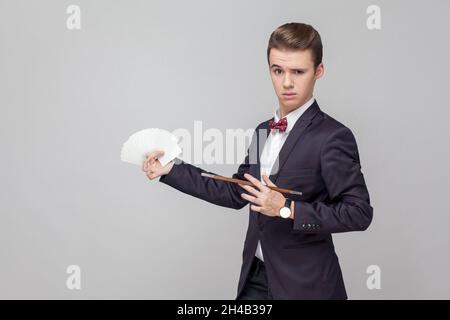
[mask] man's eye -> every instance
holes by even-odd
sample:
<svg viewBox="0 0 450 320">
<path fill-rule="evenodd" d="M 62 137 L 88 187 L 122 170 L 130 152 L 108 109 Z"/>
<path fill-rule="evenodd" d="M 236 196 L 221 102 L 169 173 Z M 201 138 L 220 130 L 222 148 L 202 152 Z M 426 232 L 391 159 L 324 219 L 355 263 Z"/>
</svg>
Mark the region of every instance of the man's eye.
<svg viewBox="0 0 450 320">
<path fill-rule="evenodd" d="M 305 72 L 301 70 L 295 70 L 295 73 L 298 74 L 302 74 Z"/>
<path fill-rule="evenodd" d="M 281 72 L 281 70 L 279 69 L 275 69 L 274 72 L 276 74 L 280 74 L 278 72 L 282 73 Z"/>
</svg>

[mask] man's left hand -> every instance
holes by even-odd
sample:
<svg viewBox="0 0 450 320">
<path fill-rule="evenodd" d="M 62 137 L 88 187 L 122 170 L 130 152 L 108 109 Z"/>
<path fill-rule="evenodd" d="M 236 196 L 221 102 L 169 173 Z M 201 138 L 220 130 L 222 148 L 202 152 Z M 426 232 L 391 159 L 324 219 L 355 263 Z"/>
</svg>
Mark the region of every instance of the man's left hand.
<svg viewBox="0 0 450 320">
<path fill-rule="evenodd" d="M 251 186 L 239 184 L 242 188 L 249 192 L 251 194 L 242 193 L 241 197 L 253 203 L 251 206 L 251 210 L 273 217 L 279 217 L 279 210 L 284 206 L 286 198 L 281 193 L 271 189 L 267 186 L 276 186 L 269 178 L 266 174 L 262 176 L 266 184 L 265 186 L 261 181 L 247 173 L 243 175 L 247 180 L 253 183 L 258 189 Z"/>
</svg>

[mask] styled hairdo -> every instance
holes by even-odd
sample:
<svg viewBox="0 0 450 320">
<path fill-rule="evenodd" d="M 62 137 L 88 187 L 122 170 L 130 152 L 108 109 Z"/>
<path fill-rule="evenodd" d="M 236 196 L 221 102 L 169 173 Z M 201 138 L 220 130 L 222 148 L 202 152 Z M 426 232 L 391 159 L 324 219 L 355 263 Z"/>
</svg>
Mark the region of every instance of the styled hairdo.
<svg viewBox="0 0 450 320">
<path fill-rule="evenodd" d="M 296 23 L 292 22 L 281 25 L 277 29 L 273 31 L 269 39 L 267 51 L 267 60 L 270 65 L 269 57 L 271 48 L 274 48 L 280 50 L 294 50 L 298 49 L 302 50 L 311 49 L 315 69 L 322 61 L 323 49 L 320 34 L 310 25 L 302 23 Z"/>
</svg>

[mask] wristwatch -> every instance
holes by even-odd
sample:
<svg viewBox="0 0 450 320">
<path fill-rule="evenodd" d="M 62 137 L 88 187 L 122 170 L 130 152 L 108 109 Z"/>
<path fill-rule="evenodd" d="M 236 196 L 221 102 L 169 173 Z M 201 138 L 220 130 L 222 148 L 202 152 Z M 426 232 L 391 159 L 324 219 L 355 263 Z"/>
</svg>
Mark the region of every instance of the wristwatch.
<svg viewBox="0 0 450 320">
<path fill-rule="evenodd" d="M 289 218 L 291 215 L 291 209 L 290 209 L 292 201 L 291 199 L 286 198 L 284 206 L 279 210 L 279 213 L 282 218 Z"/>
</svg>

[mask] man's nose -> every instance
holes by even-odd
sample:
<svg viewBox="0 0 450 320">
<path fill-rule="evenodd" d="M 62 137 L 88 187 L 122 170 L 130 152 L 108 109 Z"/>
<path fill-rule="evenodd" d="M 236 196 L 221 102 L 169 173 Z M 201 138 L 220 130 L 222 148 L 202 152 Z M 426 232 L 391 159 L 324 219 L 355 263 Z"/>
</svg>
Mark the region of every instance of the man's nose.
<svg viewBox="0 0 450 320">
<path fill-rule="evenodd" d="M 292 81 L 289 76 L 285 76 L 283 81 L 283 85 L 285 88 L 289 88 L 292 87 L 293 82 Z"/>
</svg>

